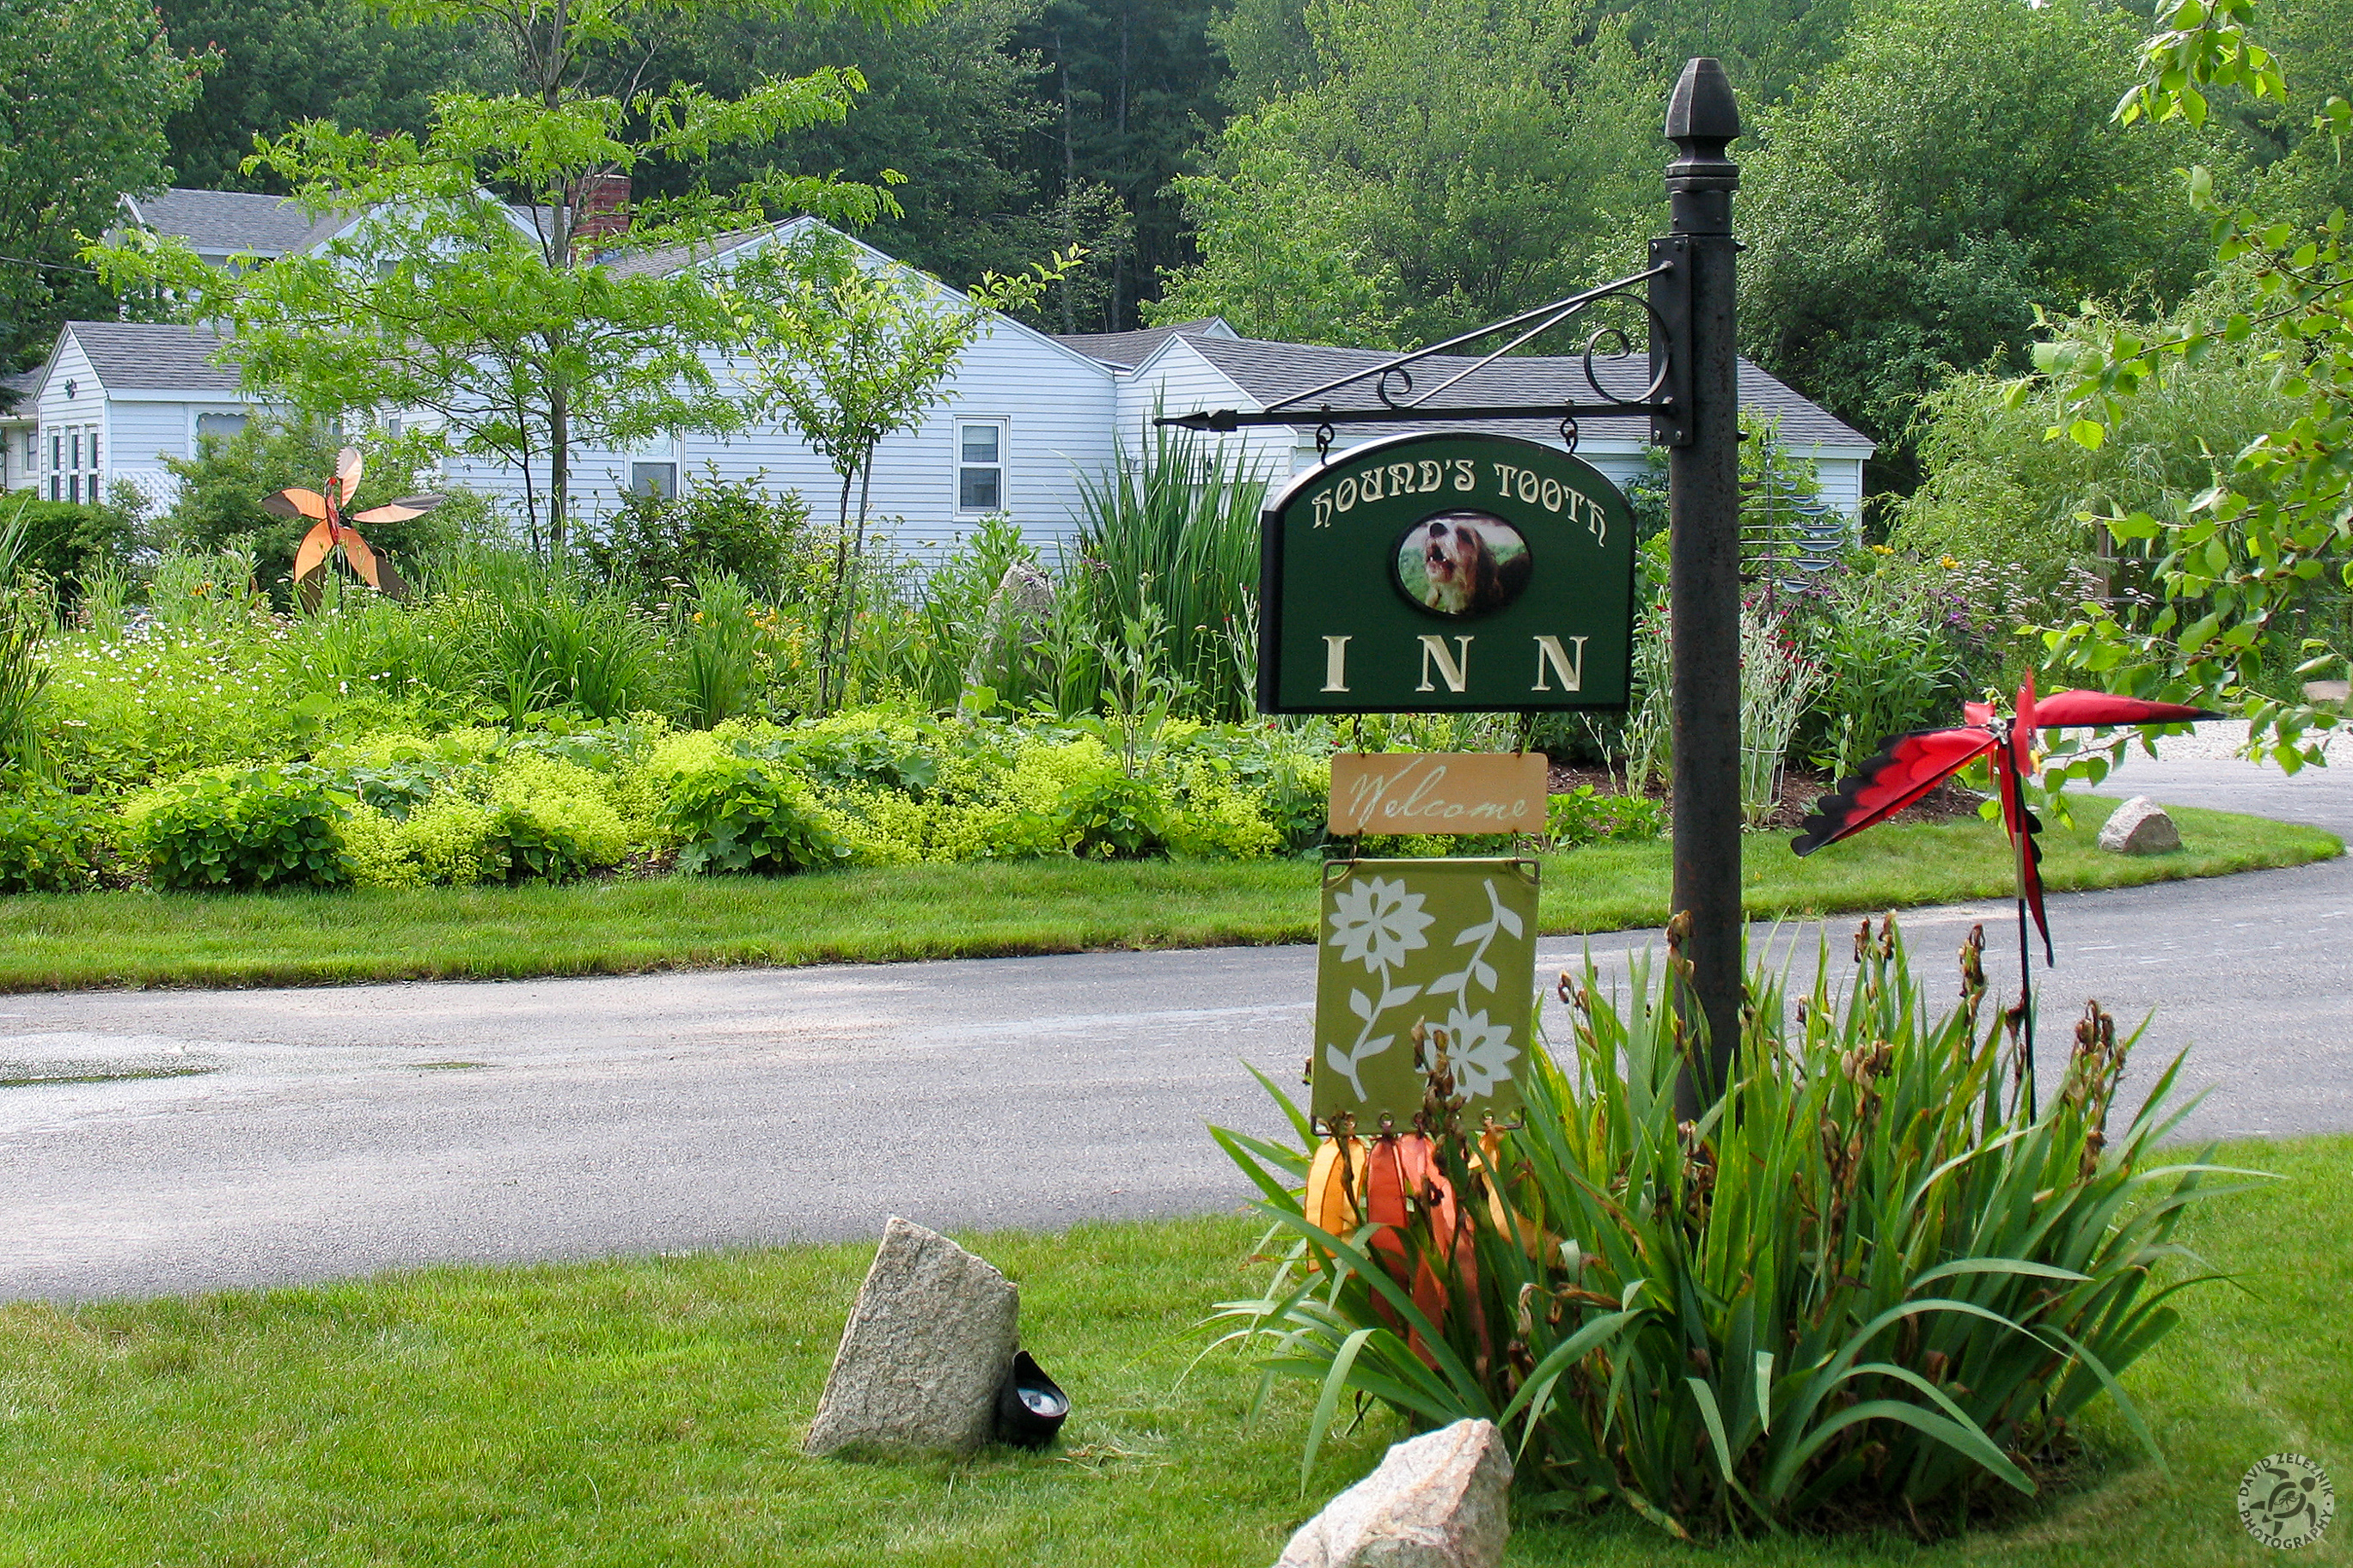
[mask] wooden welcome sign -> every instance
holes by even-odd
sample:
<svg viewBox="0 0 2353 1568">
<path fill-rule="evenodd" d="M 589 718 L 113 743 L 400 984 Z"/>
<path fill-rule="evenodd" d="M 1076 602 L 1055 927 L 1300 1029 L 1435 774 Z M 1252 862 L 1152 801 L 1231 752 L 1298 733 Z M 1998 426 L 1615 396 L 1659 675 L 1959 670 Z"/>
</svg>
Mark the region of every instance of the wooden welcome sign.
<svg viewBox="0 0 2353 1568">
<path fill-rule="evenodd" d="M 1547 758 L 1542 753 L 1343 753 L 1333 755 L 1329 825 L 1334 836 L 1361 835 L 1541 833 L 1546 818 Z"/>
</svg>

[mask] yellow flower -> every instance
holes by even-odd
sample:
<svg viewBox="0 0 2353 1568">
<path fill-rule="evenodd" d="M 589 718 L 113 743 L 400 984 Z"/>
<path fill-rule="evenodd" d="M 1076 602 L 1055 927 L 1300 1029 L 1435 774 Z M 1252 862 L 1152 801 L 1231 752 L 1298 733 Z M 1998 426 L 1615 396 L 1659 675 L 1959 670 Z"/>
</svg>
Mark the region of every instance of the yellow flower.
<svg viewBox="0 0 2353 1568">
<path fill-rule="evenodd" d="M 1883 544 L 1874 543 L 1869 547 L 1872 552 L 1883 557 L 1892 556 L 1896 552 L 1892 547 Z"/>
<path fill-rule="evenodd" d="M 1940 563 L 1943 568 L 1948 571 L 1958 570 L 1962 563 L 1957 559 L 1949 555 L 1940 557 Z"/>
</svg>

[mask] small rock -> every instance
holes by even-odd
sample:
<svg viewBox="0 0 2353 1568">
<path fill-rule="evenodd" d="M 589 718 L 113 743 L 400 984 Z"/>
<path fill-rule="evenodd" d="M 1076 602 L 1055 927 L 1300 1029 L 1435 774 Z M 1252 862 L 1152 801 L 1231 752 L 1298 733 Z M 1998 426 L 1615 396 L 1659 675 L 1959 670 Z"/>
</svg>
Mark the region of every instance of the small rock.
<svg viewBox="0 0 2353 1568">
<path fill-rule="evenodd" d="M 2303 689 L 2306 700 L 2316 703 L 2326 702 L 2342 705 L 2353 700 L 2353 684 L 2344 680 L 2314 680 L 2306 682 Z"/>
<path fill-rule="evenodd" d="M 893 1452 L 970 1452 L 990 1440 L 997 1394 L 1017 1351 L 1018 1289 L 991 1265 L 934 1232 L 892 1216 L 850 1314 L 804 1449 L 818 1456 L 853 1446 Z"/>
<path fill-rule="evenodd" d="M 2144 796 L 2135 796 L 2118 806 L 2100 831 L 2097 843 L 2100 849 L 2128 855 L 2147 855 L 2177 851 L 2183 847 L 2177 829 L 2164 809 Z"/>
<path fill-rule="evenodd" d="M 1296 1532 L 1274 1568 L 1493 1568 L 1510 1535 L 1505 1499 L 1514 1473 L 1508 1452 L 1498 1427 L 1486 1420 L 1465 1420 L 1393 1446 L 1374 1473 L 1344 1491 Z"/>
</svg>

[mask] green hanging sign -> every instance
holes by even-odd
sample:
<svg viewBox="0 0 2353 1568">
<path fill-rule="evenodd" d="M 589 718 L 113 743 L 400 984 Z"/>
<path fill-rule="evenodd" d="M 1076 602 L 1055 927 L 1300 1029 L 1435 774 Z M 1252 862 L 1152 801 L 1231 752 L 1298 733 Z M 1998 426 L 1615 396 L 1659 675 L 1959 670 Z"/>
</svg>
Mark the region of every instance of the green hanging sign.
<svg viewBox="0 0 2353 1568">
<path fill-rule="evenodd" d="M 1359 859 L 1326 865 L 1323 890 L 1311 1105 L 1319 1126 L 1343 1112 L 1352 1114 L 1360 1135 L 1377 1131 L 1384 1113 L 1403 1131 L 1423 1104 L 1426 1081 L 1413 1034 L 1419 1027 L 1425 1053 L 1444 1049 L 1468 1125 L 1516 1121 L 1521 1100 L 1518 1080 L 1530 1060 L 1539 863 L 1514 858 Z"/>
<path fill-rule="evenodd" d="M 1628 703 L 1634 596 L 1633 515 L 1623 495 L 1605 476 L 1569 452 L 1522 439 L 1478 434 L 1403 436 L 1361 445 L 1296 478 L 1262 516 L 1259 708 L 1265 712 L 1520 711 L 1622 708 Z"/>
</svg>

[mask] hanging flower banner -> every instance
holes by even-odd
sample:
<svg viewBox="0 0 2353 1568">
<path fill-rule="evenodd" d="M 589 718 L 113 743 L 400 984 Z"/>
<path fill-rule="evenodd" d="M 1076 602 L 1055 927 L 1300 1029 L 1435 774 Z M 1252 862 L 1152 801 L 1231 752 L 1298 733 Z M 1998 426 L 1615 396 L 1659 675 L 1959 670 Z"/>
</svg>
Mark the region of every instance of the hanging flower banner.
<svg viewBox="0 0 2353 1568">
<path fill-rule="evenodd" d="M 1314 1053 L 1310 1069 L 1313 1112 L 1320 1125 L 1351 1113 L 1359 1134 L 1376 1132 L 1385 1113 L 1403 1131 L 1423 1105 L 1427 1069 L 1443 1051 L 1468 1123 L 1516 1119 L 1532 1024 L 1539 865 L 1525 858 L 1459 858 L 1336 861 L 1326 868 L 1320 933 Z"/>
</svg>

